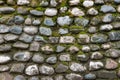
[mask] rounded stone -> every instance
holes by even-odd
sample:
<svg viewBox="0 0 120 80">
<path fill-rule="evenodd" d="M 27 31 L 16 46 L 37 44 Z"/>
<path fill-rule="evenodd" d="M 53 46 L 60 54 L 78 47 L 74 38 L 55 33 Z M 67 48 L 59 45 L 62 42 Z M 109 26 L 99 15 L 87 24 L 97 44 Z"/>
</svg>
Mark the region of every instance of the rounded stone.
<svg viewBox="0 0 120 80">
<path fill-rule="evenodd" d="M 18 75 L 14 77 L 14 80 L 26 80 L 26 78 L 22 75 Z"/>
<path fill-rule="evenodd" d="M 38 28 L 34 26 L 25 26 L 24 29 L 23 29 L 25 33 L 33 35 L 37 33 L 38 32 Z"/>
<path fill-rule="evenodd" d="M 86 7 L 90 7 L 94 5 L 94 2 L 90 0 L 89 2 L 89 0 L 85 0 L 83 3 L 83 6 Z"/>
<path fill-rule="evenodd" d="M 36 54 L 34 54 L 32 58 L 32 61 L 36 63 L 43 63 L 44 61 L 44 56 L 38 53 Z"/>
<path fill-rule="evenodd" d="M 27 80 L 40 80 L 39 77 L 35 76 L 31 77 Z"/>
<path fill-rule="evenodd" d="M 11 57 L 7 55 L 2 55 L 1 53 L 0 58 L 0 64 L 7 63 L 11 61 Z"/>
<path fill-rule="evenodd" d="M 21 16 L 18 15 L 14 17 L 14 20 L 15 24 L 20 24 L 24 23 L 24 18 Z"/>
<path fill-rule="evenodd" d="M 83 80 L 83 77 L 80 75 L 75 73 L 72 73 L 68 74 L 65 76 L 67 80 Z"/>
<path fill-rule="evenodd" d="M 17 0 L 17 5 L 26 5 L 30 3 L 30 1 L 28 0 Z"/>
<path fill-rule="evenodd" d="M 44 20 L 44 24 L 47 26 L 54 26 L 56 23 L 51 19 L 53 18 L 45 18 Z"/>
<path fill-rule="evenodd" d="M 0 13 L 11 13 L 15 11 L 15 9 L 11 7 L 0 7 Z"/>
<path fill-rule="evenodd" d="M 98 13 L 98 11 L 94 8 L 90 8 L 87 12 L 87 14 L 92 15 L 97 15 Z"/>
<path fill-rule="evenodd" d="M 116 69 L 118 67 L 118 63 L 112 59 L 107 59 L 106 61 L 105 68 L 109 70 Z"/>
<path fill-rule="evenodd" d="M 40 34 L 47 36 L 53 35 L 52 34 L 52 30 L 50 28 L 44 27 L 40 27 L 39 30 Z"/>
<path fill-rule="evenodd" d="M 105 5 L 101 6 L 100 12 L 101 10 L 103 13 L 112 12 L 116 12 L 116 10 L 113 6 L 109 5 Z"/>
<path fill-rule="evenodd" d="M 92 73 L 89 73 L 84 76 L 85 80 L 92 80 L 96 79 L 96 75 Z"/>
<path fill-rule="evenodd" d="M 99 52 L 95 51 L 97 52 L 93 52 L 91 56 L 91 59 L 102 59 L 103 57 L 103 55 Z"/>
<path fill-rule="evenodd" d="M 57 57 L 55 56 L 51 56 L 47 58 L 46 61 L 47 63 L 51 64 L 55 64 L 57 61 Z"/>
<path fill-rule="evenodd" d="M 72 5 L 78 5 L 80 2 L 80 0 L 69 0 L 69 4 Z"/>
<path fill-rule="evenodd" d="M 58 13 L 57 9 L 53 8 L 47 8 L 45 11 L 45 15 L 49 16 L 53 16 L 57 15 L 57 11 Z"/>
<path fill-rule="evenodd" d="M 41 21 L 38 19 L 34 20 L 33 20 L 32 24 L 36 26 L 41 24 Z"/>
<path fill-rule="evenodd" d="M 10 28 L 10 32 L 14 34 L 21 34 L 22 32 L 22 27 L 20 26 L 21 27 L 17 26 L 14 26 Z"/>
<path fill-rule="evenodd" d="M 42 16 L 44 14 L 43 11 L 34 10 L 30 10 L 30 14 L 31 14 L 35 16 Z"/>
<path fill-rule="evenodd" d="M 56 72 L 59 73 L 63 73 L 67 71 L 68 70 L 68 66 L 62 64 L 58 64 L 56 68 L 55 69 Z"/>
</svg>

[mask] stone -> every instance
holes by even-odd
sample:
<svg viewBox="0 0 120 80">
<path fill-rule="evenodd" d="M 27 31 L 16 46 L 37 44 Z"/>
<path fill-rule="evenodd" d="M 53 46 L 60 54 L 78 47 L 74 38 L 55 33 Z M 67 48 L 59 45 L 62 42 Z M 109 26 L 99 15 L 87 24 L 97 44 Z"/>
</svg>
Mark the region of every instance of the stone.
<svg viewBox="0 0 120 80">
<path fill-rule="evenodd" d="M 14 23 L 19 25 L 23 23 L 24 23 L 24 18 L 21 16 L 18 15 L 14 17 Z"/>
<path fill-rule="evenodd" d="M 79 34 L 78 37 L 78 43 L 83 44 L 89 43 L 90 42 L 90 38 L 89 35 L 85 34 Z"/>
<path fill-rule="evenodd" d="M 22 7 L 18 7 L 17 9 L 17 13 L 20 14 L 25 15 L 29 13 L 29 12 L 28 8 Z"/>
<path fill-rule="evenodd" d="M 70 46 L 68 49 L 69 52 L 72 53 L 77 53 L 79 50 L 79 48 L 75 46 Z"/>
<path fill-rule="evenodd" d="M 43 63 L 44 61 L 44 56 L 42 54 L 38 53 L 37 53 L 33 55 L 32 60 L 33 62 L 38 63 Z"/>
<path fill-rule="evenodd" d="M 49 43 L 58 43 L 59 39 L 59 37 L 49 37 Z"/>
<path fill-rule="evenodd" d="M 86 7 L 92 7 L 94 5 L 94 1 L 89 0 L 91 1 L 87 0 L 86 0 L 83 2 L 83 6 Z"/>
<path fill-rule="evenodd" d="M 34 16 L 39 16 L 37 17 L 42 16 L 43 16 L 44 12 L 43 14 L 43 11 L 34 10 L 30 10 L 30 14 Z"/>
<path fill-rule="evenodd" d="M 109 49 L 105 52 L 105 56 L 113 58 L 118 58 L 120 55 L 120 50 L 116 49 Z"/>
<path fill-rule="evenodd" d="M 46 41 L 43 37 L 43 36 L 36 35 L 34 38 L 34 41 L 42 42 L 46 42 Z"/>
<path fill-rule="evenodd" d="M 114 31 L 112 32 L 111 32 L 107 35 L 109 35 L 109 39 L 112 41 L 115 41 L 120 40 L 120 31 L 115 31 L 117 32 Z"/>
<path fill-rule="evenodd" d="M 27 43 L 31 43 L 33 39 L 33 36 L 29 35 L 25 33 L 21 34 L 21 36 L 19 38 L 19 40 L 24 42 Z"/>
<path fill-rule="evenodd" d="M 29 0 L 17 0 L 17 5 L 27 5 L 31 2 Z"/>
<path fill-rule="evenodd" d="M 24 23 L 26 24 L 24 25 L 31 25 L 32 21 L 31 18 L 27 17 L 29 18 L 26 18 Z"/>
<path fill-rule="evenodd" d="M 97 16 L 96 16 L 92 18 L 90 22 L 90 24 L 94 25 L 98 25 L 98 24 L 102 23 L 102 21 L 101 17 Z"/>
<path fill-rule="evenodd" d="M 61 7 L 60 8 L 60 13 L 64 13 L 69 9 L 65 6 Z"/>
<path fill-rule="evenodd" d="M 78 54 L 76 58 L 77 58 L 78 61 L 85 62 L 89 59 L 89 56 L 84 54 Z"/>
<path fill-rule="evenodd" d="M 88 19 L 84 18 L 75 18 L 75 19 L 74 23 L 78 26 L 83 26 L 84 27 L 88 25 L 89 21 Z"/>
<path fill-rule="evenodd" d="M 31 77 L 27 80 L 40 80 L 39 77 L 35 76 Z"/>
<path fill-rule="evenodd" d="M 8 13 L 6 14 L 11 13 L 12 13 L 16 10 L 12 7 L 0 7 L 0 13 L 4 13 L 2 14 L 6 13 L 4 14 Z"/>
<path fill-rule="evenodd" d="M 40 27 L 39 30 L 40 34 L 47 36 L 53 35 L 52 34 L 52 30 L 50 28 L 44 27 Z"/>
<path fill-rule="evenodd" d="M 34 19 L 36 20 L 33 20 L 32 24 L 36 26 L 40 25 L 41 23 L 42 22 L 38 19 Z"/>
<path fill-rule="evenodd" d="M 23 52 L 19 51 L 15 53 L 13 57 L 14 60 L 18 61 L 22 61 L 23 62 L 28 61 L 31 57 L 32 56 L 30 52 L 26 51 L 21 51 Z"/>
<path fill-rule="evenodd" d="M 120 0 L 114 0 L 115 3 L 120 3 Z"/>
<path fill-rule="evenodd" d="M 0 52 L 3 52 L 4 50 L 4 52 L 12 50 L 10 49 L 12 48 L 10 44 L 3 44 L 1 45 L 0 46 Z"/>
<path fill-rule="evenodd" d="M 3 35 L 0 35 L 0 43 L 1 45 L 4 41 Z"/>
<path fill-rule="evenodd" d="M 67 34 L 69 32 L 67 28 L 60 28 L 59 30 L 59 34 Z"/>
<path fill-rule="evenodd" d="M 96 75 L 92 73 L 89 73 L 84 76 L 85 80 L 95 80 L 96 79 Z"/>
<path fill-rule="evenodd" d="M 55 75 L 55 80 L 65 80 L 63 76 L 61 75 L 57 75 L 56 77 Z"/>
<path fill-rule="evenodd" d="M 117 12 L 119 12 L 120 14 L 120 6 L 117 7 Z"/>
<path fill-rule="evenodd" d="M 75 7 L 71 9 L 70 12 L 73 16 L 84 16 L 85 14 L 82 10 L 76 7 Z"/>
<path fill-rule="evenodd" d="M 104 67 L 103 63 L 99 61 L 93 62 L 95 61 L 90 61 L 89 66 L 89 70 L 98 70 Z"/>
<path fill-rule="evenodd" d="M 107 42 L 107 36 L 103 34 L 99 33 L 100 34 L 93 34 L 91 37 L 91 42 L 94 43 L 103 43 Z"/>
<path fill-rule="evenodd" d="M 51 56 L 47 58 L 46 61 L 47 63 L 51 64 L 55 64 L 57 61 L 57 57 L 55 56 Z"/>
<path fill-rule="evenodd" d="M 54 74 L 54 70 L 53 67 L 49 66 L 43 65 L 39 67 L 39 69 L 40 73 L 46 75 L 50 75 Z"/>
<path fill-rule="evenodd" d="M 69 67 L 71 68 L 69 69 L 75 72 L 82 72 L 86 71 L 86 67 L 84 65 L 74 62 L 72 62 Z"/>
<path fill-rule="evenodd" d="M 14 43 L 13 46 L 13 47 L 23 49 L 27 49 L 29 46 L 30 45 L 25 43 L 18 41 Z"/>
<path fill-rule="evenodd" d="M 102 43 L 101 48 L 107 50 L 105 49 L 110 49 L 111 47 L 111 45 L 109 44 L 103 44 Z"/>
<path fill-rule="evenodd" d="M 118 22 L 114 22 L 113 24 L 112 22 L 113 28 L 118 29 L 120 28 L 120 23 Z"/>
<path fill-rule="evenodd" d="M 44 45 L 46 46 L 42 46 L 41 49 L 41 50 L 47 54 L 51 54 L 49 53 L 53 52 L 53 47 L 49 45 Z"/>
<path fill-rule="evenodd" d="M 56 73 L 63 73 L 67 71 L 68 70 L 68 66 L 67 66 L 63 64 L 58 64 L 56 68 L 55 69 Z"/>
<path fill-rule="evenodd" d="M 107 59 L 106 61 L 105 68 L 109 70 L 114 69 L 116 69 L 118 67 L 118 63 L 115 61 L 111 59 Z"/>
<path fill-rule="evenodd" d="M 7 65 L 0 65 L 0 72 L 4 72 L 9 70 L 11 68 Z"/>
<path fill-rule="evenodd" d="M 94 51 L 100 50 L 100 46 L 95 44 L 91 44 L 90 47 L 91 50 Z"/>
<path fill-rule="evenodd" d="M 21 63 L 16 63 L 14 64 L 13 64 L 10 70 L 10 72 L 19 73 L 23 73 L 25 68 L 25 64 Z"/>
<path fill-rule="evenodd" d="M 70 54 L 66 54 L 68 53 L 64 54 L 66 53 L 62 54 L 59 56 L 59 60 L 62 61 L 71 61 Z"/>
<path fill-rule="evenodd" d="M 18 36 L 13 34 L 6 34 L 4 37 L 5 40 L 8 41 L 14 41 L 18 39 Z"/>
<path fill-rule="evenodd" d="M 55 7 L 56 7 L 58 3 L 57 2 L 56 0 L 50 0 L 50 6 Z"/>
<path fill-rule="evenodd" d="M 101 25 L 100 28 L 101 31 L 109 31 L 113 29 L 113 26 L 110 24 L 104 24 L 106 25 Z"/>
<path fill-rule="evenodd" d="M 91 33 L 96 33 L 97 32 L 97 28 L 93 26 L 92 26 L 88 28 L 88 32 Z"/>
<path fill-rule="evenodd" d="M 102 59 L 103 57 L 103 56 L 100 52 L 96 51 L 97 52 L 93 52 L 91 56 L 91 59 L 96 59 L 94 60 L 98 59 Z"/>
<path fill-rule="evenodd" d="M 23 29 L 25 33 L 32 35 L 36 34 L 38 32 L 38 28 L 33 26 L 25 26 L 24 29 Z"/>
<path fill-rule="evenodd" d="M 104 4 L 104 0 L 95 0 L 95 4 Z"/>
<path fill-rule="evenodd" d="M 49 26 L 55 26 L 56 23 L 51 19 L 53 18 L 45 18 L 44 21 L 44 25 Z"/>
<path fill-rule="evenodd" d="M 22 75 L 18 75 L 14 77 L 14 80 L 26 80 L 26 78 Z"/>
<path fill-rule="evenodd" d="M 15 5 L 15 1 L 13 0 L 7 0 L 7 4 L 11 5 Z"/>
<path fill-rule="evenodd" d="M 110 5 L 105 5 L 101 6 L 101 7 L 100 11 L 104 13 L 112 12 L 116 12 L 115 8 Z"/>
<path fill-rule="evenodd" d="M 61 52 L 65 50 L 65 47 L 64 46 L 58 45 L 56 48 L 56 52 Z"/>
<path fill-rule="evenodd" d="M 119 78 L 120 76 L 120 70 L 118 70 L 117 75 Z"/>
<path fill-rule="evenodd" d="M 6 72 L 4 73 L 0 73 L 0 79 L 3 80 L 13 80 L 13 76 L 10 74 Z"/>
<path fill-rule="evenodd" d="M 112 22 L 113 20 L 113 15 L 109 13 L 107 14 L 105 14 L 105 17 L 104 15 L 102 21 L 106 23 Z"/>
<path fill-rule="evenodd" d="M 10 28 L 5 25 L 0 25 L 0 33 L 5 33 L 9 32 L 9 30 Z"/>
<path fill-rule="evenodd" d="M 61 43 L 74 43 L 75 39 L 73 36 L 64 36 L 60 37 L 59 43 L 60 42 Z"/>
<path fill-rule="evenodd" d="M 7 63 L 11 61 L 11 57 L 10 56 L 1 54 L 0 57 L 0 64 Z"/>
<path fill-rule="evenodd" d="M 28 50 L 33 51 L 39 51 L 40 46 L 39 42 L 32 42 L 30 45 L 30 49 Z"/>
<path fill-rule="evenodd" d="M 98 11 L 94 8 L 90 8 L 87 12 L 87 14 L 92 15 L 97 15 L 98 13 Z"/>
<path fill-rule="evenodd" d="M 10 28 L 10 32 L 14 34 L 21 34 L 22 32 L 22 27 L 20 26 L 21 27 L 17 26 L 14 26 Z"/>
<path fill-rule="evenodd" d="M 109 79 L 109 80 L 112 79 L 110 80 L 117 78 L 116 72 L 114 71 L 103 71 L 105 70 L 97 72 L 97 76 L 98 78 Z"/>
<path fill-rule="evenodd" d="M 45 11 L 45 15 L 49 16 L 53 16 L 57 15 L 58 12 L 57 9 L 53 8 L 47 8 Z"/>
<path fill-rule="evenodd" d="M 83 45 L 82 47 L 82 51 L 85 52 L 89 52 L 90 51 L 90 47 L 86 45 Z"/>
<path fill-rule="evenodd" d="M 72 23 L 72 19 L 68 16 L 64 16 L 62 17 L 58 17 L 57 19 L 57 23 L 61 26 L 67 26 L 71 24 Z"/>
<path fill-rule="evenodd" d="M 38 65 L 32 64 L 34 65 L 29 65 L 25 70 L 25 72 L 26 74 L 31 76 L 36 75 L 40 74 L 39 73 L 39 70 L 37 66 Z"/>
<path fill-rule="evenodd" d="M 41 80 L 53 80 L 53 78 L 48 76 L 44 77 L 42 77 Z"/>
<path fill-rule="evenodd" d="M 40 6 L 45 7 L 49 5 L 49 3 L 50 2 L 43 0 L 40 2 Z"/>
<path fill-rule="evenodd" d="M 70 0 L 69 3 L 71 6 L 73 5 L 77 5 L 81 2 L 78 0 Z"/>
<path fill-rule="evenodd" d="M 65 76 L 67 80 L 83 80 L 83 77 L 80 75 L 75 73 L 72 73 L 68 74 Z"/>
</svg>

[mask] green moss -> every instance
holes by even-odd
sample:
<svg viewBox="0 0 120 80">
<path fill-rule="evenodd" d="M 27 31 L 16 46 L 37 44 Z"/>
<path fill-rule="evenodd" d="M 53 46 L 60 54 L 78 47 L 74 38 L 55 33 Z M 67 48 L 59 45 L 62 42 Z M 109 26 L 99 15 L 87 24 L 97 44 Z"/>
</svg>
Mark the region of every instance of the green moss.
<svg viewBox="0 0 120 80">
<path fill-rule="evenodd" d="M 61 35 L 57 32 L 59 31 L 53 31 L 52 36 L 57 37 L 59 37 Z"/>
<path fill-rule="evenodd" d="M 45 11 L 46 8 L 41 7 L 37 7 L 36 10 L 43 11 Z"/>
</svg>

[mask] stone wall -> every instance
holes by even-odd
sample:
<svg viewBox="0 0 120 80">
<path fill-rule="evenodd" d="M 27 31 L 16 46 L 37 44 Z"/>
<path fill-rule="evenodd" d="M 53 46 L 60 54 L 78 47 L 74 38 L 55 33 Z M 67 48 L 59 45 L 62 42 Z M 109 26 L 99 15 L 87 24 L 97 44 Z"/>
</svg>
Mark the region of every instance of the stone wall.
<svg viewBox="0 0 120 80">
<path fill-rule="evenodd" d="M 120 57 L 120 0 L 0 0 L 0 80 L 120 80 Z"/>
</svg>

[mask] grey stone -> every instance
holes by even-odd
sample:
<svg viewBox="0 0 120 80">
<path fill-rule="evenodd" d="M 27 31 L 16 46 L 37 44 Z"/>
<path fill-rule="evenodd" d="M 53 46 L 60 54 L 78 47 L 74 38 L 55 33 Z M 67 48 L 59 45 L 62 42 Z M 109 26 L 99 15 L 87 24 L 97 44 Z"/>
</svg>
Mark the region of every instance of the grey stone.
<svg viewBox="0 0 120 80">
<path fill-rule="evenodd" d="M 68 49 L 69 52 L 72 53 L 77 53 L 79 50 L 79 48 L 75 46 L 70 46 Z"/>
<path fill-rule="evenodd" d="M 6 72 L 7 73 L 0 73 L 0 79 L 3 80 L 13 80 L 13 76 L 10 74 Z"/>
<path fill-rule="evenodd" d="M 120 3 L 120 0 L 114 0 L 115 3 Z"/>
<path fill-rule="evenodd" d="M 44 61 L 44 56 L 39 53 L 37 53 L 33 55 L 32 60 L 33 62 L 38 63 L 43 63 Z"/>
<path fill-rule="evenodd" d="M 85 80 L 92 80 L 96 79 L 96 75 L 92 73 L 89 73 L 84 76 Z"/>
<path fill-rule="evenodd" d="M 65 50 L 65 47 L 64 46 L 58 45 L 56 48 L 56 52 L 61 52 Z"/>
<path fill-rule="evenodd" d="M 113 27 L 113 28 L 118 29 L 120 28 L 120 23 L 118 22 L 114 22 L 112 23 Z"/>
<path fill-rule="evenodd" d="M 0 65 L 0 72 L 8 71 L 10 68 L 8 65 Z"/>
<path fill-rule="evenodd" d="M 96 16 L 92 18 L 90 22 L 90 24 L 94 25 L 98 25 L 98 24 L 102 23 L 102 21 L 101 17 L 97 16 Z"/>
<path fill-rule="evenodd" d="M 39 77 L 35 76 L 31 77 L 27 80 L 40 80 Z"/>
<path fill-rule="evenodd" d="M 84 65 L 74 62 L 72 62 L 69 67 L 71 68 L 69 69 L 75 72 L 82 72 L 86 71 L 86 67 Z"/>
<path fill-rule="evenodd" d="M 20 14 L 25 15 L 29 13 L 28 8 L 22 7 L 18 7 L 17 9 L 17 13 Z"/>
<path fill-rule="evenodd" d="M 46 61 L 47 63 L 51 64 L 55 64 L 57 61 L 57 57 L 55 56 L 51 56 L 47 58 Z"/>
<path fill-rule="evenodd" d="M 39 70 L 37 66 L 37 65 L 32 64 L 34 65 L 29 65 L 25 70 L 25 72 L 26 74 L 31 76 L 36 75 L 40 74 L 39 73 Z"/>
<path fill-rule="evenodd" d="M 43 65 L 39 67 L 39 69 L 40 73 L 46 75 L 50 75 L 54 74 L 54 70 L 53 67 L 49 66 Z"/>
<path fill-rule="evenodd" d="M 89 59 L 89 56 L 84 54 L 78 54 L 76 58 L 77 58 L 78 61 L 85 62 Z"/>
<path fill-rule="evenodd" d="M 11 57 L 8 55 L 1 54 L 0 57 L 0 64 L 7 63 L 11 61 Z"/>
<path fill-rule="evenodd" d="M 67 80 L 83 80 L 83 77 L 80 75 L 75 73 L 72 73 L 68 74 L 65 76 Z"/>
<path fill-rule="evenodd" d="M 87 45 L 83 45 L 82 47 L 82 51 L 85 52 L 90 52 L 90 47 Z"/>
<path fill-rule="evenodd" d="M 5 40 L 8 41 L 14 41 L 18 39 L 18 36 L 13 34 L 6 34 L 4 37 Z"/>
<path fill-rule="evenodd" d="M 69 32 L 67 28 L 60 28 L 59 30 L 59 34 L 67 34 Z"/>
<path fill-rule="evenodd" d="M 29 46 L 30 45 L 25 43 L 18 41 L 14 43 L 13 46 L 13 47 L 23 49 L 27 49 Z"/>
<path fill-rule="evenodd" d="M 60 26 L 64 26 L 67 25 L 67 26 L 71 24 L 72 23 L 72 19 L 68 16 L 62 16 L 64 17 L 59 17 L 57 18 L 57 22 Z"/>
<path fill-rule="evenodd" d="M 37 33 L 38 32 L 38 28 L 34 26 L 25 26 L 24 29 L 23 29 L 25 33 L 33 35 Z"/>
<path fill-rule="evenodd" d="M 63 73 L 67 71 L 68 70 L 68 66 L 67 66 L 63 64 L 58 64 L 56 68 L 55 69 L 56 72 L 59 73 Z"/>
<path fill-rule="evenodd" d="M 79 34 L 78 37 L 78 43 L 83 44 L 89 43 L 90 42 L 90 38 L 89 35 L 85 34 Z"/>
<path fill-rule="evenodd" d="M 104 15 L 102 21 L 106 23 L 114 21 L 113 20 L 113 18 L 112 14 L 108 13 L 110 14 L 105 14 L 105 17 Z"/>
<path fill-rule="evenodd" d="M 0 33 L 5 33 L 9 32 L 9 28 L 10 29 L 8 26 L 4 25 L 0 25 Z"/>
<path fill-rule="evenodd" d="M 54 79 L 57 80 L 65 80 L 64 76 L 60 75 L 56 75 Z"/>
<path fill-rule="evenodd" d="M 34 37 L 34 41 L 42 42 L 46 42 L 46 39 L 45 41 L 44 37 L 37 35 Z"/>
<path fill-rule="evenodd" d="M 39 42 L 32 42 L 30 45 L 30 49 L 28 50 L 33 51 L 39 51 L 40 46 Z"/>
<path fill-rule="evenodd" d="M 17 0 L 17 5 L 26 5 L 30 3 L 30 1 L 28 0 Z"/>
<path fill-rule="evenodd" d="M 14 80 L 26 80 L 26 78 L 22 75 L 18 75 L 14 77 Z"/>
<path fill-rule="evenodd" d="M 83 26 L 84 27 L 88 25 L 89 21 L 88 19 L 84 18 L 75 18 L 75 19 L 74 23 L 78 26 Z"/>
<path fill-rule="evenodd" d="M 62 61 L 71 61 L 70 54 L 66 54 L 68 53 L 64 54 L 66 53 L 62 54 L 59 56 L 59 60 Z"/>
<path fill-rule="evenodd" d="M 24 23 L 26 24 L 24 25 L 31 25 L 32 21 L 32 19 L 28 17 L 26 18 Z"/>
<path fill-rule="evenodd" d="M 52 32 L 50 28 L 44 27 L 40 27 L 39 30 L 40 34 L 47 36 L 53 35 L 52 34 Z"/>
<path fill-rule="evenodd" d="M 0 44 L 4 42 L 4 40 L 3 35 L 0 35 Z"/>
<path fill-rule="evenodd" d="M 14 20 L 15 24 L 20 24 L 24 23 L 24 18 L 21 16 L 18 15 L 14 17 Z"/>
<path fill-rule="evenodd" d="M 40 2 L 40 6 L 45 7 L 49 5 L 49 2 L 45 0 L 43 0 Z"/>
<path fill-rule="evenodd" d="M 58 13 L 57 9 L 53 8 L 46 8 L 45 13 L 45 15 L 49 16 L 53 16 L 57 15 L 57 11 Z"/>
<path fill-rule="evenodd" d="M 92 35 L 91 40 L 92 43 L 102 43 L 107 42 L 107 36 L 103 34 L 99 33 L 100 34 L 96 34 Z"/>
<path fill-rule="evenodd" d="M 104 4 L 104 0 L 95 0 L 95 4 Z"/>
<path fill-rule="evenodd" d="M 92 51 L 96 51 L 100 49 L 100 46 L 95 44 L 91 44 L 90 47 Z"/>
<path fill-rule="evenodd" d="M 115 31 L 117 32 L 113 31 L 115 32 L 111 32 L 108 34 L 111 41 L 115 41 L 120 40 L 120 31 Z"/>
<path fill-rule="evenodd" d="M 50 6 L 55 7 L 56 7 L 58 3 L 57 2 L 56 0 L 50 0 Z"/>
<path fill-rule="evenodd" d="M 73 36 L 64 36 L 60 37 L 59 43 L 60 42 L 61 43 L 74 43 L 75 39 Z"/>
<path fill-rule="evenodd" d="M 12 7 L 1 7 L 0 9 L 0 13 L 11 13 L 15 11 L 16 10 Z"/>
<path fill-rule="evenodd" d="M 41 49 L 44 53 L 49 54 L 53 52 L 53 47 L 50 45 L 44 45 L 46 46 L 42 46 Z"/>
<path fill-rule="evenodd" d="M 111 59 L 106 59 L 106 61 L 105 68 L 109 70 L 116 69 L 118 66 L 118 64 L 115 60 Z"/>
<path fill-rule="evenodd" d="M 92 7 L 94 5 L 94 1 L 89 1 L 85 0 L 83 3 L 83 6 L 86 7 Z"/>
<path fill-rule="evenodd" d="M 21 63 L 17 63 L 13 64 L 10 70 L 10 72 L 20 73 L 24 73 L 23 72 L 25 68 L 25 64 Z"/>
<path fill-rule="evenodd" d="M 34 10 L 30 10 L 30 14 L 31 14 L 35 16 L 42 16 L 44 14 L 43 11 Z"/>
<path fill-rule="evenodd" d="M 98 11 L 94 8 L 90 8 L 87 12 L 87 14 L 92 15 L 97 15 L 98 13 Z"/>
<path fill-rule="evenodd" d="M 41 80 L 53 80 L 53 78 L 48 76 L 44 77 L 42 77 Z"/>
<path fill-rule="evenodd" d="M 1 52 L 5 51 L 4 52 L 9 51 L 10 51 L 12 47 L 11 46 L 10 44 L 4 44 L 0 45 L 0 51 L 3 51 Z"/>
<path fill-rule="evenodd" d="M 88 32 L 91 33 L 96 33 L 97 32 L 97 28 L 93 26 L 92 26 L 88 28 Z"/>
<path fill-rule="evenodd" d="M 20 26 L 21 27 L 17 26 L 14 26 L 10 28 L 10 32 L 14 34 L 21 34 L 22 32 L 22 27 Z"/>
<path fill-rule="evenodd" d="M 110 24 L 104 24 L 106 25 L 101 25 L 100 28 L 101 31 L 109 31 L 113 29 L 113 26 Z"/>
<path fill-rule="evenodd" d="M 49 37 L 49 43 L 58 43 L 59 39 L 59 37 Z"/>
<path fill-rule="evenodd" d="M 44 25 L 49 26 L 54 26 L 56 23 L 51 19 L 53 18 L 48 18 L 48 17 L 44 19 Z"/>
<path fill-rule="evenodd" d="M 24 33 L 19 37 L 19 41 L 20 40 L 27 43 L 31 43 L 33 39 L 33 36 L 29 35 L 25 33 Z"/>
<path fill-rule="evenodd" d="M 78 0 L 70 0 L 69 3 L 71 5 L 77 5 L 81 2 Z"/>
<path fill-rule="evenodd" d="M 101 11 L 104 13 L 112 12 L 116 12 L 115 8 L 113 6 L 109 5 L 105 5 L 101 6 L 100 12 Z"/>
<path fill-rule="evenodd" d="M 61 7 L 60 8 L 60 13 L 64 13 L 69 9 L 65 6 Z"/>
<path fill-rule="evenodd" d="M 26 51 L 21 51 L 23 52 L 19 51 L 15 53 L 13 57 L 14 60 L 20 61 L 24 62 L 29 60 L 31 57 L 32 56 L 30 52 Z"/>
<path fill-rule="evenodd" d="M 32 24 L 36 26 L 41 24 L 41 21 L 38 19 L 35 20 L 34 19 Z"/>
<path fill-rule="evenodd" d="M 100 52 L 96 51 L 97 52 L 93 52 L 91 56 L 91 59 L 102 59 L 103 57 L 103 56 Z"/>
</svg>

